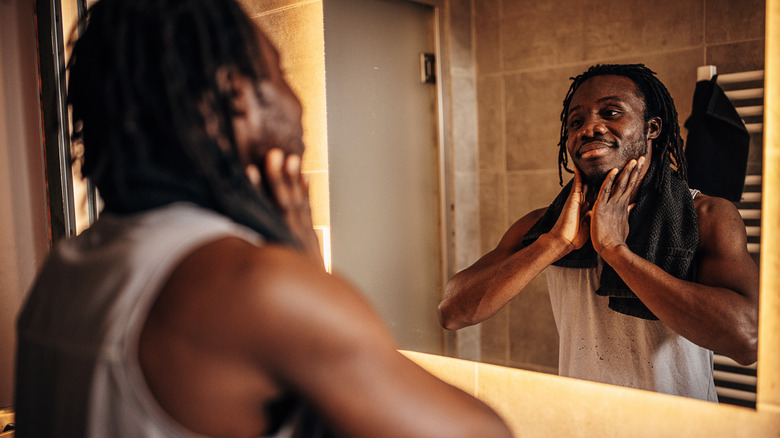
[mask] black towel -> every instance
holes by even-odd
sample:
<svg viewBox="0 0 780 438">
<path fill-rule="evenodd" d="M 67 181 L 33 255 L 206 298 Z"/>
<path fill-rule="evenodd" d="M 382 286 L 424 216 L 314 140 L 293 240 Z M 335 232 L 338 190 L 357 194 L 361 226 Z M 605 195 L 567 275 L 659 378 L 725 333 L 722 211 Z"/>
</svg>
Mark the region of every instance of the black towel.
<svg viewBox="0 0 780 438">
<path fill-rule="evenodd" d="M 693 100 L 692 113 L 685 123 L 688 133 L 685 152 L 688 165 L 688 181 L 691 187 L 695 187 L 708 195 L 722 197 L 735 202 L 740 201 L 744 185 L 749 153 L 750 136 L 742 120 L 728 97 L 714 80 L 708 81 L 701 81 L 696 84 Z"/>
<path fill-rule="evenodd" d="M 678 278 L 689 281 L 695 281 L 695 264 L 693 260 L 698 244 L 698 225 L 692 197 L 688 186 L 667 166 L 659 170 L 654 159 L 638 190 L 638 201 L 629 216 L 629 233 L 626 242 L 631 251 L 662 268 L 666 272 Z M 644 319 L 653 320 L 658 319 L 636 296 L 610 266 L 604 263 L 597 295 L 610 297 L 608 306 L 617 312 Z M 540 236 L 550 230 L 557 220 L 573 184 L 571 180 L 559 194 L 544 214 L 523 238 L 522 244 L 527 247 Z M 568 254 L 552 264 L 558 266 L 576 268 L 590 268 L 598 265 L 597 254 L 589 240 L 583 247 Z"/>
</svg>

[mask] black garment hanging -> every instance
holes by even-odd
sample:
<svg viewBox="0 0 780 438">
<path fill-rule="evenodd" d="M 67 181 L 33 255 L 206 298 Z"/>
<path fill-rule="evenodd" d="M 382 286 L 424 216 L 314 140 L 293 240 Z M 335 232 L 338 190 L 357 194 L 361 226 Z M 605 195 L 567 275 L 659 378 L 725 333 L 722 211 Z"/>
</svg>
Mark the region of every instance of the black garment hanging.
<svg viewBox="0 0 780 438">
<path fill-rule="evenodd" d="M 685 123 L 688 133 L 685 151 L 688 168 L 688 187 L 699 189 L 703 194 L 725 198 L 735 203 L 741 200 L 747 167 L 750 137 L 746 127 L 733 104 L 714 79 L 697 82 L 693 98 L 692 113 Z"/>
</svg>

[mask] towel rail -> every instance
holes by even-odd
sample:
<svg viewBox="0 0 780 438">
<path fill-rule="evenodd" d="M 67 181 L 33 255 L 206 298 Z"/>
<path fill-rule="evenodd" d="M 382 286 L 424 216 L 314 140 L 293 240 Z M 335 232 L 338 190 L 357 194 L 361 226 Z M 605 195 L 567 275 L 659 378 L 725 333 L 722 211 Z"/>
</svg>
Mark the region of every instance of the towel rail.
<svg viewBox="0 0 780 438">
<path fill-rule="evenodd" d="M 717 74 L 717 68 L 713 65 L 705 65 L 697 68 L 697 81 L 710 80 L 717 75 L 717 83 L 722 86 L 727 85 L 725 94 L 732 102 L 741 118 L 754 118 L 744 125 L 749 133 L 755 135 L 763 132 L 763 124 L 754 119 L 763 116 L 764 106 L 750 100 L 763 100 L 764 90 L 757 82 L 764 80 L 764 70 L 757 70 L 724 74 Z M 719 402 L 743 406 L 755 407 L 756 399 L 756 364 L 742 366 L 725 356 L 714 354 L 714 378 Z M 741 199 L 737 206 L 740 214 L 745 222 L 746 233 L 748 237 L 747 251 L 755 257 L 760 256 L 760 248 L 761 227 L 757 222 L 761 219 L 762 177 L 759 169 L 758 174 L 748 174 L 745 178 L 745 185 Z"/>
</svg>

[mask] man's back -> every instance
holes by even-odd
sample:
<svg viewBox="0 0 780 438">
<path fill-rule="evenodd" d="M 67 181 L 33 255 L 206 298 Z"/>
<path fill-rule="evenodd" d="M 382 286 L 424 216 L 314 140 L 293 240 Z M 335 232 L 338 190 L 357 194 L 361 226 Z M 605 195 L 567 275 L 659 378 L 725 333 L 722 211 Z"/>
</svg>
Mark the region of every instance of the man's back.
<svg viewBox="0 0 780 438">
<path fill-rule="evenodd" d="M 189 432 L 184 431 L 161 410 L 146 385 L 138 359 L 138 340 L 149 309 L 171 273 L 183 257 L 206 242 L 230 236 L 242 236 L 256 241 L 260 240 L 256 234 L 218 215 L 188 204 L 176 204 L 169 207 L 138 215 L 123 217 L 104 215 L 99 222 L 80 237 L 60 244 L 46 264 L 19 319 L 19 384 L 17 410 L 20 436 L 124 436 L 153 435 L 158 432 L 168 436 L 188 436 Z"/>
</svg>

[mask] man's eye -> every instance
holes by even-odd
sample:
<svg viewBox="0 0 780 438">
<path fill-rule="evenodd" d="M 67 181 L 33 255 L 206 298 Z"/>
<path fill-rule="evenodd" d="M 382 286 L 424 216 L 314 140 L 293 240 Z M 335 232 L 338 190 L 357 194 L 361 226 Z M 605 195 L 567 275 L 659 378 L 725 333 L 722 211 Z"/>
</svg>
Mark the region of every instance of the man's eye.
<svg viewBox="0 0 780 438">
<path fill-rule="evenodd" d="M 608 109 L 604 111 L 603 114 L 606 117 L 614 117 L 621 113 L 620 112 L 616 110 L 612 109 Z"/>
<path fill-rule="evenodd" d="M 574 120 L 570 120 L 568 126 L 570 129 L 579 127 L 581 125 L 581 121 L 577 119 L 572 119 Z"/>
</svg>

